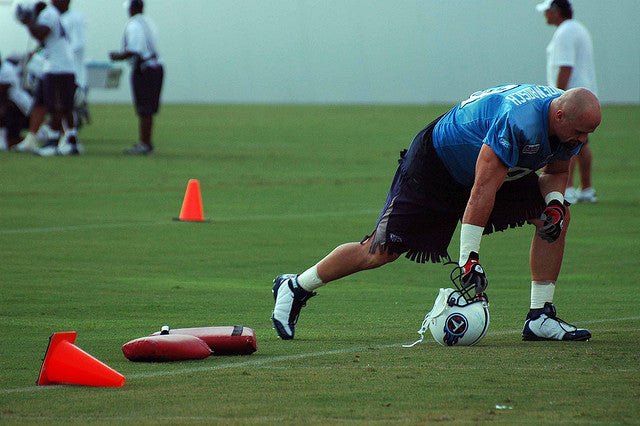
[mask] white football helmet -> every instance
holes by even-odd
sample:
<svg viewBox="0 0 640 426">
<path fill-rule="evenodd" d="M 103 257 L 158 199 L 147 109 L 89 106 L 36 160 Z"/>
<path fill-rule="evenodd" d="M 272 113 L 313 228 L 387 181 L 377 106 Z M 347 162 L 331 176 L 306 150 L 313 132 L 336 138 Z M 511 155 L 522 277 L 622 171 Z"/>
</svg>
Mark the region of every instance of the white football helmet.
<svg viewBox="0 0 640 426">
<path fill-rule="evenodd" d="M 467 301 L 460 291 L 452 288 L 441 288 L 432 309 L 425 317 L 420 330 L 418 332 L 422 338 L 410 345 L 404 345 L 410 347 L 423 340 L 425 331 L 429 329 L 435 341 L 444 346 L 472 346 L 479 342 L 485 335 L 489 325 L 488 301 L 484 293 Z"/>
</svg>

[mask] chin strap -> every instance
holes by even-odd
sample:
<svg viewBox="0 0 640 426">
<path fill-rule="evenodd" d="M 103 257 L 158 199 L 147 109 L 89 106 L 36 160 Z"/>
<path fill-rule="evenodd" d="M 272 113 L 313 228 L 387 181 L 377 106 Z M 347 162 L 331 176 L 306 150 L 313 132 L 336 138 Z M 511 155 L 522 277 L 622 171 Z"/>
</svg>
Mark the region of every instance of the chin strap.
<svg viewBox="0 0 640 426">
<path fill-rule="evenodd" d="M 425 316 L 420 329 L 418 331 L 421 337 L 417 340 L 411 344 L 401 345 L 406 348 L 412 347 L 419 343 L 423 341 L 424 337 L 424 333 L 428 330 L 431 319 L 435 318 L 439 316 L 443 313 L 447 306 L 447 302 L 450 296 L 454 289 L 450 288 L 440 288 L 439 293 L 434 303 L 432 310 L 428 312 Z"/>
</svg>

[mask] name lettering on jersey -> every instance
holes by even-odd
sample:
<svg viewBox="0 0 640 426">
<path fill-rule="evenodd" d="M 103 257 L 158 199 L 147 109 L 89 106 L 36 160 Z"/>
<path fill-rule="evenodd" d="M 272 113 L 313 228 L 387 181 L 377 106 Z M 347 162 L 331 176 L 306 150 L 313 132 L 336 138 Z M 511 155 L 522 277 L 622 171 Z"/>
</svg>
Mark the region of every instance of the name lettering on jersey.
<svg viewBox="0 0 640 426">
<path fill-rule="evenodd" d="M 525 154 L 534 154 L 538 152 L 540 148 L 540 144 L 535 144 L 533 145 L 525 145 L 522 150 L 522 153 Z"/>
<path fill-rule="evenodd" d="M 530 86 L 532 87 L 527 87 L 512 94 L 505 96 L 505 99 L 517 105 L 521 105 L 529 101 L 537 99 L 543 99 L 557 94 L 561 94 L 564 92 L 561 90 L 553 87 L 545 86 Z"/>
</svg>

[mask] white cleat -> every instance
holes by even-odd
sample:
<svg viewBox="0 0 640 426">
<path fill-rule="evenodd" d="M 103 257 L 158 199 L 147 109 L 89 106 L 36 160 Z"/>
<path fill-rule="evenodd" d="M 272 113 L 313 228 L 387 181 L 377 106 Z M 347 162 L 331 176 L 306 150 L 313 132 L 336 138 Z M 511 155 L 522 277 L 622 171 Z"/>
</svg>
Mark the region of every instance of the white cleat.
<svg viewBox="0 0 640 426">
<path fill-rule="evenodd" d="M 546 302 L 543 308 L 531 310 L 528 314 L 522 333 L 522 340 L 527 341 L 545 341 L 549 340 L 558 341 L 585 341 L 591 339 L 591 334 L 588 330 L 578 328 L 564 321 L 556 316 L 556 309 L 552 303 Z"/>
</svg>

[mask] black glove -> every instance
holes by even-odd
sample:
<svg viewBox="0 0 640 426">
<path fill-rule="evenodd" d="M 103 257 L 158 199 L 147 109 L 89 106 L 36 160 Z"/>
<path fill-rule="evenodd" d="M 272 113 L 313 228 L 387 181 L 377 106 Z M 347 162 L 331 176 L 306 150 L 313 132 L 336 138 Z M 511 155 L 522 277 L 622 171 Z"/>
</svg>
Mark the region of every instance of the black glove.
<svg viewBox="0 0 640 426">
<path fill-rule="evenodd" d="M 557 200 L 552 200 L 547 205 L 540 218 L 543 222 L 543 226 L 538 230 L 537 235 L 544 240 L 551 243 L 558 239 L 562 230 L 564 217 L 566 210 L 563 204 Z"/>
<path fill-rule="evenodd" d="M 466 263 L 463 267 L 463 275 L 461 279 L 461 284 L 464 289 L 471 287 L 475 288 L 476 295 L 477 294 L 483 293 L 488 285 L 488 281 L 483 268 L 479 263 L 479 255 L 475 252 L 470 252 L 469 257 Z"/>
</svg>

